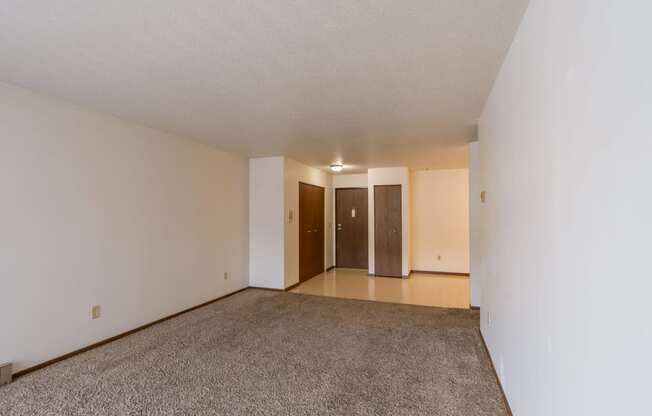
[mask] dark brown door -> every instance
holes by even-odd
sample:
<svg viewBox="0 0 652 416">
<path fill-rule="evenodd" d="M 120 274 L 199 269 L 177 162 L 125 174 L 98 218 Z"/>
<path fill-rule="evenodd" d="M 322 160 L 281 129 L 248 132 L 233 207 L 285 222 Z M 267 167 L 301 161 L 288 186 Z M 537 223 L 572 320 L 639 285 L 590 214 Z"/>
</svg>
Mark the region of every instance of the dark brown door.
<svg viewBox="0 0 652 416">
<path fill-rule="evenodd" d="M 336 189 L 336 259 L 337 267 L 367 269 L 368 267 L 368 192 L 367 188 L 353 188 L 349 189 Z"/>
<path fill-rule="evenodd" d="M 375 226 L 374 230 L 375 242 L 375 269 L 374 274 L 382 276 L 398 277 L 402 277 L 402 230 L 401 185 L 383 185 L 374 187 L 374 218 Z"/>
<path fill-rule="evenodd" d="M 301 283 L 302 282 L 324 272 L 324 205 L 325 199 L 324 188 L 299 182 L 299 275 Z"/>
</svg>

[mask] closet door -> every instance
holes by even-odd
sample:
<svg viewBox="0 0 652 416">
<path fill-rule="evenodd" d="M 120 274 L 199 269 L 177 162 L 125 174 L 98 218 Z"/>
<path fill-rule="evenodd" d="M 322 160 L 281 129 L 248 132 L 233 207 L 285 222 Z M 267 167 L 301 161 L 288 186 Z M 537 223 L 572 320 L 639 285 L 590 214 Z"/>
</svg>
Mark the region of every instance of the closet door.
<svg viewBox="0 0 652 416">
<path fill-rule="evenodd" d="M 401 185 L 383 185 L 374 187 L 374 207 L 375 269 L 374 274 L 379 276 L 402 277 L 402 206 Z"/>
<path fill-rule="evenodd" d="M 320 187 L 303 183 L 299 183 L 299 273 L 300 281 L 302 282 L 324 272 L 324 215 L 325 189 Z"/>
</svg>

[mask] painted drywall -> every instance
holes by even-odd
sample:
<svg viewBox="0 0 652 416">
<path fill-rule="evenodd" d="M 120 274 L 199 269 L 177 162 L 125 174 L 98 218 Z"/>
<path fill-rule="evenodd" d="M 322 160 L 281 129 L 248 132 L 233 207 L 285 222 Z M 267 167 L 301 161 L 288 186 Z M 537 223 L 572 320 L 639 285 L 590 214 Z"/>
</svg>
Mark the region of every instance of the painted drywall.
<svg viewBox="0 0 652 416">
<path fill-rule="evenodd" d="M 410 250 L 411 246 L 410 237 L 410 218 L 411 214 L 410 199 L 410 174 L 407 167 L 394 167 L 392 168 L 376 168 L 368 170 L 369 204 L 369 274 L 375 273 L 374 226 L 375 219 L 374 212 L 374 186 L 379 185 L 401 185 L 402 193 L 402 272 L 404 276 L 408 276 L 411 269 L 410 259 L 411 260 Z"/>
<path fill-rule="evenodd" d="M 333 205 L 332 176 L 325 171 L 308 166 L 291 159 L 285 158 L 284 178 L 285 232 L 285 262 L 284 287 L 289 287 L 299 282 L 299 182 L 319 186 L 325 188 L 324 249 L 324 264 L 326 269 L 334 264 L 333 251 Z M 293 219 L 290 221 L 290 211 L 293 211 Z"/>
<path fill-rule="evenodd" d="M 448 169 L 446 170 L 423 170 L 411 172 L 411 212 L 412 270 L 463 273 L 469 273 L 469 169 Z"/>
<path fill-rule="evenodd" d="M 334 189 L 341 188 L 362 188 L 368 186 L 368 174 L 341 174 L 339 175 L 333 175 L 332 180 Z"/>
<path fill-rule="evenodd" d="M 652 281 L 649 270 L 652 200 L 652 79 L 652 1 L 569 0 L 532 0 L 480 120 L 481 162 L 486 191 L 483 255 L 485 282 L 482 292 L 482 330 L 515 416 L 582 415 L 646 415 L 651 413 L 652 369 Z"/>
<path fill-rule="evenodd" d="M 285 267 L 284 261 L 285 247 L 283 243 L 285 238 L 284 217 L 284 177 L 285 161 L 283 157 L 249 159 L 249 236 L 250 248 L 249 255 L 250 267 L 250 277 L 249 284 L 254 287 L 285 289 L 284 279 Z"/>
<path fill-rule="evenodd" d="M 469 224 L 470 228 L 469 233 L 470 242 L 469 246 L 470 258 L 470 297 L 471 305 L 477 307 L 481 307 L 482 301 L 482 288 L 483 284 L 482 263 L 482 228 L 483 224 L 482 217 L 483 212 L 482 209 L 481 193 L 483 189 L 482 182 L 482 177 L 480 169 L 480 147 L 477 141 L 469 144 Z"/>
<path fill-rule="evenodd" d="M 211 147 L 85 110 L 61 101 L 32 93 L 0 82 L 0 188 L 3 192 L 0 207 L 0 289 L 2 300 L 0 304 L 0 362 L 14 362 L 15 372 L 248 286 L 248 172 L 246 160 Z M 91 320 L 92 305 L 101 305 L 101 319 Z M 228 281 L 223 279 L 224 271 L 229 273 Z"/>
</svg>

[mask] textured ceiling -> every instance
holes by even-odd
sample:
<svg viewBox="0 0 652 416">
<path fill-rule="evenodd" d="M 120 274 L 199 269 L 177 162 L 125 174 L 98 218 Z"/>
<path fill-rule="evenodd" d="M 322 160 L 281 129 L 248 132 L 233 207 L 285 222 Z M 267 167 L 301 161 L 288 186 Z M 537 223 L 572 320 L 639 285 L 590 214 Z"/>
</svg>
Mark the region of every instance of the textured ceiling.
<svg viewBox="0 0 652 416">
<path fill-rule="evenodd" d="M 467 166 L 465 144 L 475 136 L 474 126 L 525 9 L 528 0 L 238 0 L 115 0 L 103 2 L 83 0 L 48 1 L 26 0 L 3 0 L 0 4 L 0 80 L 12 83 L 136 122 L 212 144 L 248 156 L 285 155 L 311 165 L 325 166 L 340 158 L 355 171 L 368 167 L 407 165 L 413 168 L 441 168 Z"/>
</svg>

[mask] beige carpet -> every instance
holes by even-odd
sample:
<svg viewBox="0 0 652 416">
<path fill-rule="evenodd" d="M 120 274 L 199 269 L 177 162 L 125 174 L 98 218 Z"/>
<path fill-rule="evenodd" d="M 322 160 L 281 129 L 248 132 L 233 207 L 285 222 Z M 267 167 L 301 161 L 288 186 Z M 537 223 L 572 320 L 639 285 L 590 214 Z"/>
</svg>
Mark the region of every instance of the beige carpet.
<svg viewBox="0 0 652 416">
<path fill-rule="evenodd" d="M 0 389 L 0 414 L 5 415 L 448 415 L 507 415 L 500 392 L 478 333 L 478 312 L 388 304 L 249 289 L 243 292 L 26 376 Z"/>
</svg>

